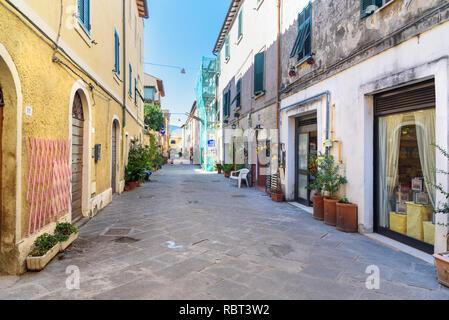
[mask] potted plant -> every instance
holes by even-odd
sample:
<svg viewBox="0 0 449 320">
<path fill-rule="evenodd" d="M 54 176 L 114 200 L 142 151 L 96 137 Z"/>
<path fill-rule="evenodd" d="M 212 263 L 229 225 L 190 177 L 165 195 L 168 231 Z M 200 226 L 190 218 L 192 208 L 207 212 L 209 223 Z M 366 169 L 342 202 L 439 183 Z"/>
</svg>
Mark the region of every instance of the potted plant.
<svg viewBox="0 0 449 320">
<path fill-rule="evenodd" d="M 234 165 L 232 164 L 226 164 L 223 166 L 224 176 L 227 178 L 231 177 L 230 176 L 231 171 L 234 169 Z"/>
<path fill-rule="evenodd" d="M 281 183 L 280 185 L 279 180 L 276 175 L 276 183 L 275 187 L 270 190 L 271 198 L 273 201 L 278 202 L 283 202 L 284 200 L 284 194 L 282 190 Z"/>
<path fill-rule="evenodd" d="M 325 156 L 322 161 L 320 161 L 321 178 L 323 183 L 323 188 L 327 193 L 328 197 L 324 199 L 324 223 L 332 226 L 336 226 L 336 205 L 339 200 L 335 198 L 336 193 L 337 193 L 341 185 L 347 184 L 347 179 L 340 174 L 340 165 L 335 165 L 333 156 Z"/>
<path fill-rule="evenodd" d="M 218 172 L 218 174 L 222 174 L 223 167 L 220 163 L 216 163 L 215 166 L 215 168 Z"/>
<path fill-rule="evenodd" d="M 33 271 L 40 271 L 59 253 L 60 249 L 60 244 L 58 240 L 55 236 L 45 233 L 37 238 L 34 243 L 34 246 L 32 250 L 26 260 L 27 265 L 27 269 Z"/>
<path fill-rule="evenodd" d="M 358 232 L 358 224 L 357 205 L 349 202 L 348 198 L 342 198 L 336 205 L 336 228 L 341 231 L 350 233 L 354 233 Z"/>
<path fill-rule="evenodd" d="M 309 190 L 314 192 L 313 199 L 313 217 L 317 220 L 324 221 L 324 197 L 322 193 L 323 191 L 323 184 L 321 176 L 321 172 L 318 165 L 319 161 L 317 156 L 311 155 L 309 159 L 308 169 L 310 177 L 311 177 L 310 182 L 306 188 Z"/>
<path fill-rule="evenodd" d="M 445 252 L 441 253 L 437 253 L 433 255 L 438 275 L 438 282 L 443 285 L 449 288 L 449 252 Z M 436 215 L 445 215 L 449 214 L 449 194 L 441 184 L 436 184 L 432 181 L 426 179 L 426 185 L 430 186 L 436 189 L 440 194 L 444 196 L 445 202 L 439 204 L 438 208 L 435 208 L 434 213 Z M 442 155 L 449 159 L 449 155 L 447 151 L 442 148 L 434 143 L 431 144 L 437 148 Z M 434 223 L 446 228 L 448 227 L 448 223 L 436 221 Z M 449 175 L 449 173 L 444 170 L 434 170 L 434 172 L 440 174 Z M 446 234 L 446 239 L 449 239 L 449 234 Z"/>
<path fill-rule="evenodd" d="M 77 228 L 70 223 L 59 223 L 61 224 L 57 224 L 55 231 L 56 232 L 55 236 L 60 243 L 61 247 L 60 250 L 63 251 L 73 243 L 78 237 L 78 232 Z"/>
</svg>

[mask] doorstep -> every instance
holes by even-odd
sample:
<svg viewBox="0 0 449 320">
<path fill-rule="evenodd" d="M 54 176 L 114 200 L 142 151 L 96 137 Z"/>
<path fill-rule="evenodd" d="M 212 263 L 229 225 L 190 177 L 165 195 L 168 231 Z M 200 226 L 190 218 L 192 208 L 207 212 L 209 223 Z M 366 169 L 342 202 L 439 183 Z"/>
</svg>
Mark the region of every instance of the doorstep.
<svg viewBox="0 0 449 320">
<path fill-rule="evenodd" d="M 410 255 L 414 257 L 424 261 L 434 266 L 434 260 L 433 256 L 424 252 L 407 245 L 400 242 L 379 234 L 375 233 L 367 233 L 363 235 L 371 239 L 381 243 L 394 249 Z"/>
<path fill-rule="evenodd" d="M 306 212 L 312 215 L 313 215 L 313 207 L 309 207 L 301 204 L 297 202 L 288 202 L 288 204 L 289 204 L 300 209 L 301 209 Z"/>
</svg>

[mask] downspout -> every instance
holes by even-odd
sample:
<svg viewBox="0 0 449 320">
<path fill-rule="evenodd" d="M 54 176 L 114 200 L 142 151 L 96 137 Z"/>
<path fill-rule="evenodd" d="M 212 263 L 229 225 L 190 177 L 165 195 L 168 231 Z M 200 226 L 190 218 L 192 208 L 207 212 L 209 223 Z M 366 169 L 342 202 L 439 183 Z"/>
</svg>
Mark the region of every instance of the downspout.
<svg viewBox="0 0 449 320">
<path fill-rule="evenodd" d="M 277 0 L 277 7 L 278 11 L 277 16 L 277 68 L 277 107 L 276 114 L 277 118 L 276 125 L 277 123 L 278 141 L 278 167 L 280 163 L 281 148 L 280 139 L 280 88 L 281 66 L 281 59 L 280 55 L 281 49 L 281 39 L 280 35 L 281 25 L 281 0 Z"/>
<path fill-rule="evenodd" d="M 126 124 L 126 83 L 127 85 L 126 76 L 126 71 L 127 67 L 126 62 L 126 17 L 126 0 L 123 0 L 123 17 L 122 21 L 123 25 L 123 78 L 123 96 L 122 123 L 122 128 L 125 128 Z"/>
</svg>

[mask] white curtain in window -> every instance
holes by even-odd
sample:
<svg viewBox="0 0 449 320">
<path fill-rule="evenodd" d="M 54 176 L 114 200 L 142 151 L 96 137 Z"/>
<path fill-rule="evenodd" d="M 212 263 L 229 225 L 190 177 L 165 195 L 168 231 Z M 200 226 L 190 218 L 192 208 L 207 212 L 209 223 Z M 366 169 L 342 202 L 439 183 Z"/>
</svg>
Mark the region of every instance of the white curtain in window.
<svg viewBox="0 0 449 320">
<path fill-rule="evenodd" d="M 381 118 L 379 118 L 379 163 L 379 197 L 380 205 L 379 224 L 383 227 L 389 227 L 389 212 L 394 210 L 392 204 L 395 200 L 395 194 L 394 194 L 398 181 L 398 163 L 400 147 L 400 139 L 403 116 L 402 113 Z"/>
<path fill-rule="evenodd" d="M 436 149 L 430 144 L 435 142 L 435 109 L 430 109 L 426 110 L 422 110 L 414 112 L 416 127 L 416 132 L 417 136 L 420 160 L 425 181 L 430 181 L 435 185 L 436 179 L 436 175 L 434 171 L 436 166 Z M 435 208 L 436 190 L 432 185 L 426 182 L 425 183 L 431 203 Z"/>
</svg>

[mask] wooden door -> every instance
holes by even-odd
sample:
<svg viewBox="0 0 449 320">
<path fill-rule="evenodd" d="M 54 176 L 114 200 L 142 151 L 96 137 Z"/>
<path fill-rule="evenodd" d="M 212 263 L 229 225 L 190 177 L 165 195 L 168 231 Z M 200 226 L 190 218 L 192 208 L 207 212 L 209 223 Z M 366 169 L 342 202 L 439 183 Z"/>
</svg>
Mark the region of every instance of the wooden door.
<svg viewBox="0 0 449 320">
<path fill-rule="evenodd" d="M 81 99 L 78 93 L 76 92 L 72 112 L 72 221 L 76 221 L 82 218 L 82 193 L 83 159 L 83 147 L 84 125 L 84 117 Z"/>
<path fill-rule="evenodd" d="M 111 162 L 112 160 L 111 171 L 111 186 L 113 194 L 117 193 L 116 186 L 116 171 L 117 163 L 116 159 L 117 151 L 117 144 L 116 140 L 117 136 L 117 122 L 115 121 L 113 122 L 112 131 L 112 157 Z"/>
</svg>

